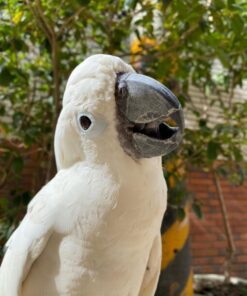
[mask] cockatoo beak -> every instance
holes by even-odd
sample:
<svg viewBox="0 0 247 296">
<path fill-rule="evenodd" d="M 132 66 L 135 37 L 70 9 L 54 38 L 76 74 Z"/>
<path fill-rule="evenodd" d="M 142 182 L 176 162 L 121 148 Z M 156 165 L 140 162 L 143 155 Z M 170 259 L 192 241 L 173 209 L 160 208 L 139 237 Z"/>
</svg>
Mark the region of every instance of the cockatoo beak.
<svg viewBox="0 0 247 296">
<path fill-rule="evenodd" d="M 116 100 L 120 117 L 125 118 L 128 122 L 128 129 L 132 134 L 132 143 L 138 156 L 147 158 L 157 156 L 166 155 L 178 147 L 182 140 L 184 125 L 183 113 L 181 105 L 175 95 L 166 87 L 157 81 L 147 76 L 135 73 L 121 73 L 117 75 L 116 86 Z"/>
</svg>

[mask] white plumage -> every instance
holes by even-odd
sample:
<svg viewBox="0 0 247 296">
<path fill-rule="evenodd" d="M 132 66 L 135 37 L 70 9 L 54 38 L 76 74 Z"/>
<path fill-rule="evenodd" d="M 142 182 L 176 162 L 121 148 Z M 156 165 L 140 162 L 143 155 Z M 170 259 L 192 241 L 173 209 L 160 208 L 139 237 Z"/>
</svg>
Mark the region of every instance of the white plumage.
<svg viewBox="0 0 247 296">
<path fill-rule="evenodd" d="M 118 58 L 106 55 L 96 55 L 87 59 L 72 72 L 67 85 L 63 101 L 63 108 L 58 121 L 55 138 L 55 150 L 58 172 L 54 178 L 40 190 L 30 203 L 25 217 L 7 243 L 7 250 L 0 271 L 0 296 L 53 296 L 58 295 L 77 296 L 149 296 L 154 295 L 159 274 L 161 255 L 160 226 L 166 206 L 166 187 L 161 166 L 161 157 L 135 159 L 126 153 L 120 144 L 117 128 L 115 89 L 116 74 L 123 72 L 134 72 L 131 67 Z M 88 130 L 82 130 L 78 119 L 83 114 L 88 116 L 93 122 Z"/>
</svg>

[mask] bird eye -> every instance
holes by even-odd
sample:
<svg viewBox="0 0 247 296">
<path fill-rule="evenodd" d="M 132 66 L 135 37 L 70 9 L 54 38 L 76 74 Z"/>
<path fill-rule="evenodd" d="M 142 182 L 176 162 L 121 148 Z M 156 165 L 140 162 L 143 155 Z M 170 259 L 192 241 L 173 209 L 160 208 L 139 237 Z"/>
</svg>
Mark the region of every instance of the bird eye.
<svg viewBox="0 0 247 296">
<path fill-rule="evenodd" d="M 83 115 L 79 118 L 80 124 L 83 130 L 85 130 L 89 129 L 90 125 L 91 127 L 92 122 L 90 118 L 84 115 Z"/>
<path fill-rule="evenodd" d="M 106 121 L 101 115 L 97 114 L 93 114 L 89 112 L 85 111 L 81 111 L 83 112 L 77 113 L 76 121 L 82 135 L 89 139 L 89 138 L 93 138 L 100 135 L 104 130 L 105 129 L 107 124 Z"/>
</svg>

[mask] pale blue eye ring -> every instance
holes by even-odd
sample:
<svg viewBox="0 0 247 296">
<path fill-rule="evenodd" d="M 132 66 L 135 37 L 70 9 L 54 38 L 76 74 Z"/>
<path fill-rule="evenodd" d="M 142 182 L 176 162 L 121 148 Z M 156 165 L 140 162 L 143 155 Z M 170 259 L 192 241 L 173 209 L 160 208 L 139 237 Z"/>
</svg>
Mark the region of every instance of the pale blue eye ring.
<svg viewBox="0 0 247 296">
<path fill-rule="evenodd" d="M 101 135 L 106 127 L 108 125 L 107 124 L 104 118 L 98 114 L 95 116 L 88 112 L 82 112 L 77 115 L 77 122 L 80 129 L 83 134 L 89 138 L 93 138 Z"/>
<path fill-rule="evenodd" d="M 78 116 L 78 122 L 81 130 L 85 133 L 89 132 L 93 127 L 95 123 L 95 120 L 93 116 L 92 115 L 92 114 L 86 112 L 84 113 L 80 113 Z"/>
</svg>

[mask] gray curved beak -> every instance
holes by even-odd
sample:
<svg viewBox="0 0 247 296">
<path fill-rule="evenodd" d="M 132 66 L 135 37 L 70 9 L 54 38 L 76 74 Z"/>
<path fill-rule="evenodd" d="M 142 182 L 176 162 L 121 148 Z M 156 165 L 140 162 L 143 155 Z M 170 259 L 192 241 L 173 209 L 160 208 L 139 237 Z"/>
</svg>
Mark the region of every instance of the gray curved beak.
<svg viewBox="0 0 247 296">
<path fill-rule="evenodd" d="M 132 144 L 138 156 L 147 158 L 164 155 L 168 154 L 178 147 L 182 140 L 184 127 L 183 111 L 177 97 L 166 87 L 159 82 L 147 76 L 135 73 L 120 73 L 117 78 L 116 87 L 116 99 L 119 113 L 129 121 L 132 129 Z"/>
</svg>

